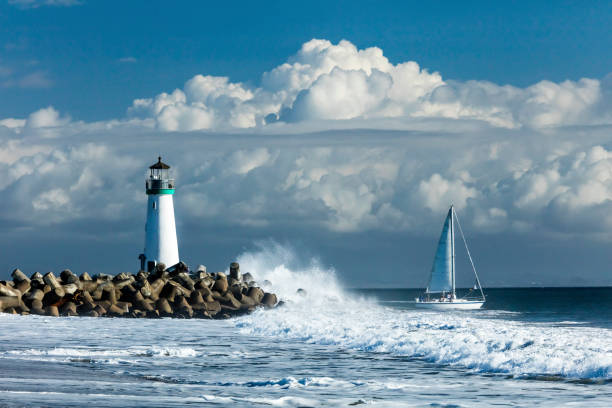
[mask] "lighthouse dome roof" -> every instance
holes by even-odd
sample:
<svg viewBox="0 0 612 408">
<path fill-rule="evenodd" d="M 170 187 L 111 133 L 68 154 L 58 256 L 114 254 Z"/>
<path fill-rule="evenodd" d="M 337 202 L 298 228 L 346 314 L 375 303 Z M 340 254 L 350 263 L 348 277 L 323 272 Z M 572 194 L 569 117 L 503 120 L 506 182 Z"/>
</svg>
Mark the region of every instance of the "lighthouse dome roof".
<svg viewBox="0 0 612 408">
<path fill-rule="evenodd" d="M 166 164 L 161 161 L 161 156 L 158 157 L 158 162 L 154 164 L 149 167 L 151 169 L 170 169 L 170 166 Z"/>
</svg>

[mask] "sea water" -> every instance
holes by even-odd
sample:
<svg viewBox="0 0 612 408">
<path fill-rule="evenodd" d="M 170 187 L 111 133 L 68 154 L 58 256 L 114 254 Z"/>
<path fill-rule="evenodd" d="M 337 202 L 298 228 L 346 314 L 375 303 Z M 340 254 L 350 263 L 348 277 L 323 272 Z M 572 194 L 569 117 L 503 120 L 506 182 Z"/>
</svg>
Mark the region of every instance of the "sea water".
<svg viewBox="0 0 612 408">
<path fill-rule="evenodd" d="M 402 406 L 465 407 L 488 406 L 567 406 L 612 407 L 612 288 L 540 289 L 490 289 L 484 310 L 435 312 L 415 309 L 412 302 L 418 290 L 346 290 L 337 281 L 333 272 L 314 263 L 298 267 L 291 251 L 278 247 L 240 256 L 241 268 L 254 274 L 260 283 L 286 301 L 284 306 L 231 320 L 133 319 L 72 317 L 68 318 L 0 315 L 0 406 L 113 406 L 171 407 L 176 406 Z"/>
</svg>

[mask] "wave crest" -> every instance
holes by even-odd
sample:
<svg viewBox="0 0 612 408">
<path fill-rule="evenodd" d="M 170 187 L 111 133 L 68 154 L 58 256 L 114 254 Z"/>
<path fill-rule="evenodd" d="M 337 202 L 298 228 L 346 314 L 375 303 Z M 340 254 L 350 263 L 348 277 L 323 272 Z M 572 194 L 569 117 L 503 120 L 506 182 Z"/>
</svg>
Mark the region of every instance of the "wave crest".
<svg viewBox="0 0 612 408">
<path fill-rule="evenodd" d="M 301 340 L 310 343 L 335 346 L 366 352 L 379 352 L 418 358 L 439 364 L 466 368 L 479 373 L 506 373 L 518 376 L 551 375 L 567 378 L 612 378 L 612 330 L 599 328 L 571 327 L 544 327 L 522 322 L 492 319 L 486 314 L 467 314 L 463 312 L 428 312 L 393 309 L 343 291 L 336 278 L 333 270 L 324 269 L 315 261 L 294 269 L 291 265 L 299 265 L 295 251 L 277 244 L 260 247 L 259 251 L 244 254 L 239 257 L 240 263 L 258 279 L 271 281 L 266 289 L 274 291 L 289 302 L 283 307 L 275 310 L 258 312 L 237 320 L 236 325 L 244 333 L 269 337 Z M 306 295 L 296 294 L 298 288 L 306 289 Z"/>
</svg>

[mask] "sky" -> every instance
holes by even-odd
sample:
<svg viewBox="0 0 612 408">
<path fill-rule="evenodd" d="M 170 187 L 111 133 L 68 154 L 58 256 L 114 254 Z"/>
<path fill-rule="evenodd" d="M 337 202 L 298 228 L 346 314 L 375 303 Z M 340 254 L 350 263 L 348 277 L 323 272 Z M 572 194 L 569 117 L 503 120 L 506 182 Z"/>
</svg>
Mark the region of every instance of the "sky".
<svg viewBox="0 0 612 408">
<path fill-rule="evenodd" d="M 612 5 L 608 2 L 311 2 L 291 5 L 286 2 L 208 4 L 201 2 L 34 0 L 11 0 L 0 3 L 0 169 L 3 198 L 0 216 L 0 277 L 18 266 L 28 273 L 69 268 L 79 273 L 135 271 L 143 245 L 146 196 L 143 189 L 146 169 L 160 153 L 175 172 L 178 188 L 174 196 L 181 257 L 190 265 L 205 264 L 212 270 L 222 270 L 241 253 L 280 246 L 291 248 L 304 264 L 315 258 L 352 287 L 420 287 L 425 283 L 446 212 L 451 202 L 456 206 L 484 286 L 559 286 L 612 285 L 612 60 Z M 458 270 L 470 270 L 466 259 L 458 254 Z M 471 286 L 469 273 L 457 283 Z"/>
</svg>

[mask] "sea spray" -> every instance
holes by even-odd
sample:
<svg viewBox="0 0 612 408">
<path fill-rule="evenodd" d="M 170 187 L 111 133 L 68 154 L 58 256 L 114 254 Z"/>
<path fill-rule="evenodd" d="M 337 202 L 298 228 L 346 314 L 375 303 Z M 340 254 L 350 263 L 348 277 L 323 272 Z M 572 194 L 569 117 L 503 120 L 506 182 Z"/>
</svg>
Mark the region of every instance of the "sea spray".
<svg viewBox="0 0 612 408">
<path fill-rule="evenodd" d="M 610 341 L 612 330 L 599 328 L 542 326 L 532 323 L 493 319 L 489 313 L 473 312 L 437 312 L 394 309 L 382 306 L 370 299 L 358 297 L 350 292 L 344 291 L 336 278 L 334 270 L 323 268 L 317 261 L 301 262 L 293 249 L 274 243 L 259 246 L 258 251 L 242 254 L 238 259 L 243 268 L 250 271 L 260 281 L 268 280 L 270 288 L 288 303 L 283 307 L 267 313 L 256 312 L 252 315 L 238 319 L 236 325 L 244 333 L 272 338 L 293 339 L 321 345 L 332 345 L 351 350 L 399 355 L 482 373 L 504 373 L 519 376 L 557 376 L 561 378 L 612 378 L 612 346 Z M 305 289 L 303 293 L 297 293 L 297 289 Z"/>
</svg>

